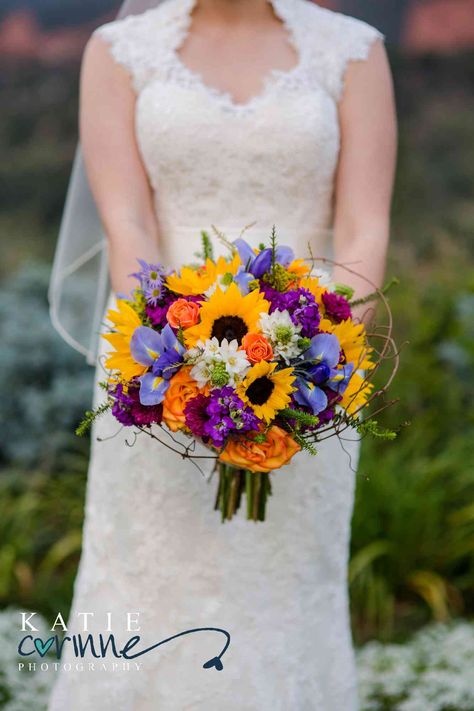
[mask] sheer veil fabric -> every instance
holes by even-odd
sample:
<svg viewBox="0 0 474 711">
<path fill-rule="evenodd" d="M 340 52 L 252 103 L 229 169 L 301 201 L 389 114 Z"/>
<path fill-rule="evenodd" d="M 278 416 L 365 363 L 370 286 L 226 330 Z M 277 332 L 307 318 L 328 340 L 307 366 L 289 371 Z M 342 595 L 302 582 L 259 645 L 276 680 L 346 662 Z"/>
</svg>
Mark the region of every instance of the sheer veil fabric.
<svg viewBox="0 0 474 711">
<path fill-rule="evenodd" d="M 53 325 L 66 342 L 82 354 L 90 365 L 96 365 L 100 327 L 110 288 L 108 275 L 107 254 L 107 244 L 100 219 L 88 181 L 80 144 L 77 149 L 69 184 L 49 286 L 50 313 Z M 161 4 L 166 0 L 124 0 L 116 19 L 122 19 L 130 15 L 139 15 Z"/>
</svg>

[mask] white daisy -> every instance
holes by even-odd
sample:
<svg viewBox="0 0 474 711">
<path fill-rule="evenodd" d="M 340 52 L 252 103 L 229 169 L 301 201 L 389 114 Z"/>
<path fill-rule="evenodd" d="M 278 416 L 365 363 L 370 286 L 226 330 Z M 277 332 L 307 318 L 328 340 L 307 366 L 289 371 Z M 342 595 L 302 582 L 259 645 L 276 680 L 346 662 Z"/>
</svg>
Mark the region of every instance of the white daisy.
<svg viewBox="0 0 474 711">
<path fill-rule="evenodd" d="M 238 341 L 234 339 L 229 343 L 227 339 L 223 339 L 220 348 L 220 355 L 226 366 L 226 369 L 229 374 L 230 378 L 229 384 L 234 385 L 236 381 L 241 380 L 249 369 L 251 365 L 244 350 L 239 349 Z"/>
<path fill-rule="evenodd" d="M 226 384 L 233 385 L 244 377 L 251 365 L 247 358 L 245 351 L 239 349 L 238 340 L 233 340 L 229 343 L 227 339 L 223 339 L 221 343 L 215 337 L 204 342 L 198 342 L 197 346 L 193 349 L 193 358 L 194 366 L 191 372 L 192 377 L 198 382 L 200 388 L 208 383 L 212 383 L 216 365 L 221 364 L 225 366 L 225 370 L 229 377 Z"/>
<path fill-rule="evenodd" d="M 298 345 L 300 337 L 301 326 L 294 324 L 287 310 L 281 311 L 277 310 L 270 314 L 262 314 L 260 318 L 260 326 L 264 335 L 272 346 L 274 353 L 277 357 L 282 357 L 287 363 L 290 359 L 299 356 L 301 350 Z"/>
<path fill-rule="evenodd" d="M 212 372 L 212 363 L 207 363 L 204 359 L 200 358 L 195 364 L 191 370 L 191 376 L 198 384 L 199 388 L 203 389 L 210 380 Z"/>
</svg>

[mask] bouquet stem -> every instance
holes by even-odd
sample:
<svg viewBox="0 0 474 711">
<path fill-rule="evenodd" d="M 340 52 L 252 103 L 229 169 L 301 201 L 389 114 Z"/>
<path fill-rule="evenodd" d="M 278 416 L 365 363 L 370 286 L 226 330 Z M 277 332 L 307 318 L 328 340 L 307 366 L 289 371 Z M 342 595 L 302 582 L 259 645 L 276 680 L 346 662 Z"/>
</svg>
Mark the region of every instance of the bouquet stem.
<svg viewBox="0 0 474 711">
<path fill-rule="evenodd" d="M 214 510 L 220 510 L 222 522 L 232 519 L 239 509 L 244 491 L 246 496 L 247 519 L 255 521 L 265 521 L 266 503 L 268 496 L 272 493 L 269 473 L 252 472 L 245 469 L 238 469 L 223 463 L 219 462 L 217 468 L 219 480 Z"/>
</svg>

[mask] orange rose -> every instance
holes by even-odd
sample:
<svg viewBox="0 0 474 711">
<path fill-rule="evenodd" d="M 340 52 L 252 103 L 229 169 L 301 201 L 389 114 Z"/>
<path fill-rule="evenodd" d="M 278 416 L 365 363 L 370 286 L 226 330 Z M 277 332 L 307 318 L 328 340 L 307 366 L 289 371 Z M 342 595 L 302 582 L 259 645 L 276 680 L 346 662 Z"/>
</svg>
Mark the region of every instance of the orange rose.
<svg viewBox="0 0 474 711">
<path fill-rule="evenodd" d="M 266 442 L 258 443 L 248 438 L 244 438 L 237 440 L 229 440 L 225 450 L 220 454 L 219 460 L 225 463 L 254 472 L 268 472 L 279 468 L 288 463 L 301 448 L 284 430 L 277 426 L 272 426 L 266 433 Z"/>
<path fill-rule="evenodd" d="M 263 335 L 254 333 L 247 333 L 242 340 L 242 345 L 247 355 L 249 361 L 254 364 L 263 360 L 271 361 L 273 358 L 273 351 L 270 344 Z"/>
<path fill-rule="evenodd" d="M 168 322 L 172 328 L 178 329 L 179 327 L 186 328 L 197 324 L 199 320 L 199 312 L 200 308 L 198 304 L 181 298 L 171 304 L 167 312 L 166 317 Z"/>
<path fill-rule="evenodd" d="M 183 428 L 185 424 L 185 418 L 184 409 L 187 402 L 201 392 L 196 381 L 190 375 L 190 366 L 184 366 L 170 379 L 170 384 L 165 396 L 163 403 L 163 420 L 170 430 L 175 432 Z"/>
</svg>

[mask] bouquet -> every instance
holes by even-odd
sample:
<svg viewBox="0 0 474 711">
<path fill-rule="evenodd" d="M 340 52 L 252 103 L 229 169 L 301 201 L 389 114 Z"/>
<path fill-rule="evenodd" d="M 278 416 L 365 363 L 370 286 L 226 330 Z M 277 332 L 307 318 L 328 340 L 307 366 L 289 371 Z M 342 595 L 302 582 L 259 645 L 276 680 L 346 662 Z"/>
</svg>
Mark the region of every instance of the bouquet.
<svg viewBox="0 0 474 711">
<path fill-rule="evenodd" d="M 213 459 L 218 478 L 215 506 L 224 522 L 236 513 L 245 494 L 248 520 L 265 520 L 266 503 L 271 491 L 271 472 L 287 465 L 301 449 L 316 456 L 318 441 L 339 433 L 344 427 L 369 428 L 358 415 L 371 398 L 373 387 L 368 376 L 382 357 L 369 346 L 365 326 L 352 318 L 351 305 L 352 289 L 342 285 L 330 287 L 315 271 L 315 259 L 297 259 L 290 247 L 278 245 L 274 230 L 269 243 L 254 249 L 241 237 L 231 244 L 221 235 L 228 249 L 228 256 L 213 259 L 211 239 L 202 232 L 203 248 L 198 262 L 174 271 L 138 259 L 137 287 L 131 295 L 117 299 L 117 309 L 107 312 L 111 328 L 103 336 L 113 348 L 107 359 L 106 402 L 95 412 L 88 412 L 81 431 L 97 416 L 109 409 L 121 424 L 151 436 L 196 464 L 203 458 Z M 196 441 L 205 445 L 209 455 L 196 455 Z M 183 445 L 175 435 L 179 431 L 187 437 Z"/>
</svg>

